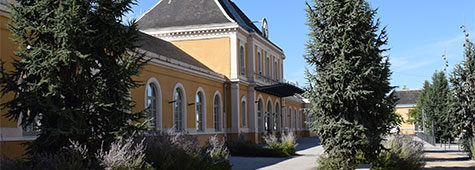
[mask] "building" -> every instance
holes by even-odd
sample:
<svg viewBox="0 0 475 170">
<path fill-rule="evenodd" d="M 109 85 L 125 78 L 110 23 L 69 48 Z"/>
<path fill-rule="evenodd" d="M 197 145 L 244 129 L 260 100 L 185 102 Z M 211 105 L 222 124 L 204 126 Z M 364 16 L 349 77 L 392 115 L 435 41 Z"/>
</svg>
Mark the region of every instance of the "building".
<svg viewBox="0 0 475 170">
<path fill-rule="evenodd" d="M 263 26 L 261 30 L 231 0 L 167 1 L 158 1 L 158 3 L 137 20 L 141 34 L 140 48 L 151 60 L 144 68 L 137 80 L 145 82 L 144 86 L 131 90 L 131 96 L 137 107 L 132 111 L 137 111 L 149 108 L 151 113 L 147 116 L 155 120 L 149 124 L 156 130 L 172 129 L 197 136 L 202 143 L 214 134 L 232 141 L 239 136 L 253 142 L 262 142 L 262 136 L 270 134 L 279 134 L 293 132 L 300 136 L 310 135 L 305 122 L 306 116 L 302 109 L 309 106 L 307 101 L 295 94 L 302 93 L 301 89 L 285 82 L 283 63 L 286 57 L 283 50 L 268 38 L 267 23 L 265 19 L 261 20 Z M 9 121 L 2 117 L 0 126 L 1 138 L 1 153 L 13 157 L 21 155 L 25 150 L 18 143 L 35 139 L 34 134 L 20 127 L 17 122 Z M 7 38 L 10 34 L 5 27 L 9 17 L 4 9 L 1 18 L 1 40 L 2 56 L 13 56 L 15 45 Z M 2 0 L 2 5 L 7 1 Z"/>
<path fill-rule="evenodd" d="M 411 123 L 408 122 L 409 118 L 408 114 L 411 109 L 415 109 L 417 105 L 417 103 L 418 97 L 422 90 L 417 89 L 411 90 L 413 89 L 407 89 L 405 85 L 402 90 L 396 90 L 395 92 L 395 96 L 399 99 L 396 104 L 396 110 L 395 112 L 401 116 L 402 116 L 403 121 L 399 126 L 401 135 L 402 134 L 407 134 L 414 135 L 417 130 L 417 128 L 415 124 Z"/>
</svg>

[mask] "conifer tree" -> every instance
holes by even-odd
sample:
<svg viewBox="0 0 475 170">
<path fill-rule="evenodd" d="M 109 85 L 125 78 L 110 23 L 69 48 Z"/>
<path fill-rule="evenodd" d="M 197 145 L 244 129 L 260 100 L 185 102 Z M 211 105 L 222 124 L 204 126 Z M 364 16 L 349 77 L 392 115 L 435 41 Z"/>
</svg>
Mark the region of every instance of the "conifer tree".
<svg viewBox="0 0 475 170">
<path fill-rule="evenodd" d="M 381 143 L 383 137 L 396 122 L 397 116 L 394 112 L 395 98 L 390 92 L 394 89 L 389 82 L 391 73 L 388 58 L 382 54 L 387 50 L 382 47 L 387 43 L 387 36 L 384 28 L 380 30 L 378 20 L 374 20 L 376 12 L 365 0 L 313 0 L 313 4 L 308 4 L 307 14 L 308 20 L 307 24 L 310 28 L 309 40 L 306 46 L 307 52 L 305 58 L 307 63 L 314 68 L 307 72 L 308 87 L 306 96 L 312 101 L 312 108 L 308 111 L 316 119 L 312 124 L 312 128 L 321 138 L 328 160 L 334 161 L 331 169 L 350 169 L 354 166 L 356 153 L 362 153 L 368 161 L 374 161 L 382 148 Z"/>
<path fill-rule="evenodd" d="M 142 114 L 130 113 L 133 105 L 129 95 L 130 89 L 137 87 L 138 83 L 131 78 L 137 75 L 144 63 L 143 55 L 135 52 L 136 47 L 135 43 L 138 39 L 138 31 L 135 24 L 131 22 L 127 27 L 121 24 L 124 13 L 131 10 L 132 0 L 123 0 L 119 1 L 111 0 L 19 0 L 11 6 L 9 27 L 18 46 L 15 54 L 19 59 L 13 63 L 14 71 L 8 71 L 1 69 L 0 83 L 3 95 L 9 93 L 14 94 L 14 99 L 2 104 L 2 109 L 8 109 L 7 118 L 20 121 L 23 128 L 38 122 L 39 136 L 29 146 L 30 154 L 49 152 L 55 152 L 61 148 L 70 144 L 70 140 L 78 141 L 87 146 L 92 155 L 103 143 L 107 148 L 117 135 L 129 133 L 137 128 L 131 123 L 139 120 Z"/>
<path fill-rule="evenodd" d="M 460 128 L 459 134 L 462 133 L 462 140 L 464 147 L 468 152 L 473 145 L 473 140 L 475 129 L 475 44 L 469 40 L 468 35 L 466 31 L 463 25 L 466 41 L 464 44 L 465 49 L 463 59 L 461 63 L 455 66 L 453 73 L 450 79 L 452 86 L 452 95 L 450 99 L 450 113 L 454 114 L 455 118 L 455 127 Z"/>
</svg>

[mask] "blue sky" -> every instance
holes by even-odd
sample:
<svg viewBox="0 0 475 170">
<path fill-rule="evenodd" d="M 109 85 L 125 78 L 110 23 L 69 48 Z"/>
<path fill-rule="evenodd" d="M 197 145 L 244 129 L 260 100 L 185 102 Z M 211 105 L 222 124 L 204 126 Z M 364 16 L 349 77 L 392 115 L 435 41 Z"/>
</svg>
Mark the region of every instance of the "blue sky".
<svg viewBox="0 0 475 170">
<path fill-rule="evenodd" d="M 447 72 L 451 72 L 453 65 L 458 63 L 462 60 L 464 36 L 460 27 L 463 23 L 472 34 L 471 39 L 475 39 L 475 0 L 367 0 L 373 8 L 378 8 L 378 17 L 381 21 L 381 26 L 387 26 L 389 38 L 388 46 L 391 50 L 386 54 L 390 56 L 391 68 L 393 74 L 391 78 L 391 84 L 400 88 L 404 85 L 411 89 L 422 88 L 423 80 L 430 80 L 435 70 L 443 70 L 445 65 L 441 55 L 446 54 L 449 64 Z M 304 72 L 306 64 L 303 58 L 305 51 L 305 44 L 307 40 L 308 27 L 306 25 L 305 6 L 305 0 L 233 0 L 248 16 L 252 20 L 259 20 L 264 17 L 268 20 L 270 39 L 284 50 L 287 58 L 284 62 L 284 79 L 296 82 L 301 86 L 306 82 Z M 137 0 L 138 5 L 133 7 L 133 13 L 127 16 L 137 18 L 160 0 Z"/>
</svg>

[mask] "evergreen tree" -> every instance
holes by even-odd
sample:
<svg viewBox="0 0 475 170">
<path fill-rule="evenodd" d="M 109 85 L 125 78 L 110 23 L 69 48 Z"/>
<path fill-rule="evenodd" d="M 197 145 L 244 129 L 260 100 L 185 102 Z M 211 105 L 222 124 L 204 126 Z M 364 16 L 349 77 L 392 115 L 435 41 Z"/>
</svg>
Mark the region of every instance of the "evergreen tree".
<svg viewBox="0 0 475 170">
<path fill-rule="evenodd" d="M 307 63 L 313 66 L 313 71 L 307 71 L 308 88 L 306 96 L 312 101 L 312 107 L 308 112 L 316 119 L 312 124 L 312 129 L 320 136 L 328 159 L 334 161 L 332 169 L 350 169 L 354 166 L 356 153 L 361 152 L 367 160 L 374 161 L 382 148 L 381 143 L 383 137 L 396 122 L 398 116 L 394 114 L 395 98 L 389 93 L 395 88 L 390 85 L 389 79 L 391 74 L 388 57 L 381 54 L 387 50 L 381 47 L 387 43 L 387 36 L 384 27 L 379 33 L 379 21 L 375 21 L 376 10 L 371 9 L 369 4 L 363 0 L 314 0 L 312 4 L 308 4 L 307 14 L 308 20 L 307 24 L 310 28 L 309 40 L 306 46 L 307 52 L 305 58 Z"/>
<path fill-rule="evenodd" d="M 434 130 L 434 134 L 437 139 L 442 139 L 440 138 L 446 139 L 450 138 L 453 131 L 453 127 L 448 120 L 445 120 L 450 117 L 448 113 L 448 108 L 447 106 L 449 94 L 449 88 L 448 81 L 444 72 L 435 71 L 432 78 L 432 83 L 430 89 L 431 89 L 427 95 L 426 103 L 428 108 L 424 109 L 424 113 L 426 117 L 426 128 L 430 129 L 431 135 Z M 433 122 L 433 130 L 432 128 L 432 120 Z"/>
<path fill-rule="evenodd" d="M 462 133 L 462 141 L 467 151 L 473 146 L 473 140 L 475 129 L 475 44 L 471 41 L 469 39 L 465 29 L 464 28 L 464 32 L 466 37 L 466 41 L 464 45 L 465 48 L 463 61 L 459 64 L 454 67 L 453 73 L 450 79 L 452 86 L 452 95 L 450 99 L 450 112 L 454 115 L 455 119 L 455 127 L 460 128 L 458 133 Z"/>
<path fill-rule="evenodd" d="M 14 93 L 14 99 L 2 104 L 3 109 L 8 109 L 7 117 L 13 120 L 20 121 L 23 127 L 27 127 L 38 121 L 39 137 L 29 145 L 30 154 L 46 152 L 55 152 L 65 146 L 69 145 L 71 139 L 87 146 L 92 155 L 103 144 L 108 147 L 117 135 L 129 133 L 137 128 L 131 123 L 140 120 L 142 114 L 134 114 L 130 112 L 133 105 L 129 93 L 130 89 L 137 87 L 138 83 L 131 78 L 137 75 L 145 62 L 142 54 L 135 53 L 138 31 L 135 24 L 131 22 L 127 27 L 121 24 L 123 14 L 131 9 L 132 0 L 123 0 L 119 1 L 111 0 L 19 0 L 11 6 L 10 22 L 9 27 L 13 34 L 15 42 L 19 45 L 15 54 L 20 59 L 13 63 L 14 71 L 8 71 L 1 69 L 0 83 L 3 95 Z"/>
</svg>

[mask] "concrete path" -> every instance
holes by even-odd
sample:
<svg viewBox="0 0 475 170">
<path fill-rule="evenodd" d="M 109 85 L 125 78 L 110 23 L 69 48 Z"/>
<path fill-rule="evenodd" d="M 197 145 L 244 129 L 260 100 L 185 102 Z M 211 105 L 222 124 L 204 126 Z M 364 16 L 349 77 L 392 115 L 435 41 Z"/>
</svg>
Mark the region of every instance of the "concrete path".
<svg viewBox="0 0 475 170">
<path fill-rule="evenodd" d="M 432 145 L 415 137 L 415 140 L 421 140 L 424 144 L 424 148 L 426 165 L 425 165 L 424 169 L 429 170 L 475 170 L 475 161 L 468 158 L 467 154 L 459 150 L 457 145 L 452 145 L 446 147 L 438 145 Z"/>
<path fill-rule="evenodd" d="M 231 156 L 230 161 L 233 167 L 231 168 L 234 170 L 252 170 L 256 169 L 269 170 L 281 170 L 279 169 L 288 170 L 306 170 L 315 169 L 316 165 L 316 160 L 319 155 L 323 153 L 323 148 L 320 144 L 318 137 L 310 137 L 306 138 L 299 138 L 297 141 L 298 144 L 297 149 L 297 156 L 295 156 L 284 158 L 257 157 L 251 157 Z"/>
</svg>

